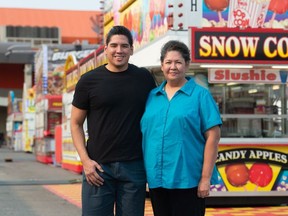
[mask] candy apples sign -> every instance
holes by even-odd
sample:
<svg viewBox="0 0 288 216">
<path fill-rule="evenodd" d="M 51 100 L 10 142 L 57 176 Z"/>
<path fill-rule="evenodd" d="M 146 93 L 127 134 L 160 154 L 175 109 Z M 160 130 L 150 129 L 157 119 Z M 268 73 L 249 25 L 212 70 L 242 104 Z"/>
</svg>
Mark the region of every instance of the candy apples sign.
<svg viewBox="0 0 288 216">
<path fill-rule="evenodd" d="M 237 28 L 198 28 L 190 27 L 191 55 L 191 59 L 192 63 L 238 63 L 271 64 L 287 64 L 288 54 L 288 31 L 277 29 L 246 29 L 242 30 Z"/>
<path fill-rule="evenodd" d="M 221 146 L 219 150 L 218 157 L 216 163 L 219 176 L 219 184 L 214 186 L 211 190 L 214 191 L 235 191 L 241 192 L 270 191 L 286 191 L 288 183 L 288 165 L 287 146 L 282 146 L 273 147 L 271 146 L 251 147 L 245 146 L 241 147 Z"/>
</svg>

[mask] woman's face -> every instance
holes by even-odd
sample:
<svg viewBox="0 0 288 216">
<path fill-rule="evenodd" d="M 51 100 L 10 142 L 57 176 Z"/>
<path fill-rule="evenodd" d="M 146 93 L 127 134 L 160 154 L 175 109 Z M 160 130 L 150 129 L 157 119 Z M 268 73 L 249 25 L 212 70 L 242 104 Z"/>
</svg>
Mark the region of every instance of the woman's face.
<svg viewBox="0 0 288 216">
<path fill-rule="evenodd" d="M 186 63 L 180 52 L 176 51 L 168 51 L 162 63 L 161 64 L 161 69 L 167 82 L 177 82 L 182 80 L 185 79 L 185 73 L 188 69 L 189 65 L 189 63 Z"/>
</svg>

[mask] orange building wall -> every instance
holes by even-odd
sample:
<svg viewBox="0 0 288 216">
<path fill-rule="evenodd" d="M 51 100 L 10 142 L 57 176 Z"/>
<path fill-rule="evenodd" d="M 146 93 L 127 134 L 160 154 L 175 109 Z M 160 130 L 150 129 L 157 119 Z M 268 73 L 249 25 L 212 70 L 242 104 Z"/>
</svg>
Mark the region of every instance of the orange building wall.
<svg viewBox="0 0 288 216">
<path fill-rule="evenodd" d="M 97 43 L 97 34 L 92 30 L 93 25 L 92 18 L 99 16 L 100 12 L 98 11 L 68 11 L 60 10 L 22 9 L 0 8 L 0 26 L 12 25 L 15 26 L 28 26 L 51 27 L 59 27 L 61 33 L 62 39 L 62 43 L 71 43 L 77 40 L 88 40 L 92 44 Z"/>
</svg>

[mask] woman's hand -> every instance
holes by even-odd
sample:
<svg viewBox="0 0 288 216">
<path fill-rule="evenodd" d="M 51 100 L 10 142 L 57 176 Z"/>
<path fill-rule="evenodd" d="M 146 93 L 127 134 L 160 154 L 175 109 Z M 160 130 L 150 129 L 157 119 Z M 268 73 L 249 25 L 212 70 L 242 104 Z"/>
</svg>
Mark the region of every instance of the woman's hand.
<svg viewBox="0 0 288 216">
<path fill-rule="evenodd" d="M 210 188 L 210 181 L 209 179 L 205 180 L 206 179 L 201 179 L 199 184 L 198 186 L 198 190 L 197 194 L 199 198 L 204 198 L 209 196 Z"/>
</svg>

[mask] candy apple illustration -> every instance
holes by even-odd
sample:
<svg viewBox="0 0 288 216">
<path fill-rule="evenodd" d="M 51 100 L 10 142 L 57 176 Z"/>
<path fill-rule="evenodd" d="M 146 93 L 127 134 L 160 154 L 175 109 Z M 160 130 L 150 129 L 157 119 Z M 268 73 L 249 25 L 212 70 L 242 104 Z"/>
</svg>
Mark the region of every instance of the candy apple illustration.
<svg viewBox="0 0 288 216">
<path fill-rule="evenodd" d="M 237 163 L 235 164 L 230 164 L 226 166 L 225 171 L 228 182 L 232 185 L 236 187 L 241 187 L 245 185 L 249 179 L 249 170 L 245 164 L 243 163 Z"/>
<path fill-rule="evenodd" d="M 229 0 L 204 0 L 204 1 L 206 5 L 210 10 L 218 12 L 217 13 L 219 18 L 219 22 L 223 24 L 224 20 L 223 20 L 221 12 L 225 10 L 229 5 Z"/>
<path fill-rule="evenodd" d="M 281 14 L 285 13 L 288 9 L 288 0 L 271 0 L 269 5 L 268 10 L 272 11 L 273 13 L 273 14 L 269 22 L 270 24 L 271 29 L 273 24 L 273 23 L 277 14 Z"/>
<path fill-rule="evenodd" d="M 254 183 L 257 187 L 266 187 L 271 181 L 273 176 L 273 172 L 271 167 L 268 164 L 264 163 L 254 163 L 251 167 L 249 171 L 249 178 L 250 182 Z"/>
</svg>

